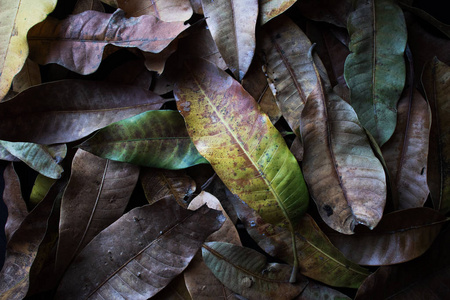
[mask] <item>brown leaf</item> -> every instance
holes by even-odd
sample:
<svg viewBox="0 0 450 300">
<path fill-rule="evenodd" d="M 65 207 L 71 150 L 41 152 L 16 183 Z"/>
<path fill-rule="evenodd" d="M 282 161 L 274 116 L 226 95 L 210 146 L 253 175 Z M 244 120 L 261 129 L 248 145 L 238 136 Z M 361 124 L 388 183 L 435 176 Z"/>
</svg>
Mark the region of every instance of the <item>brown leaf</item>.
<svg viewBox="0 0 450 300">
<path fill-rule="evenodd" d="M 40 70 L 38 64 L 29 59 L 27 59 L 24 64 L 20 72 L 14 77 L 13 82 L 13 91 L 19 93 L 28 88 L 37 85 L 41 83 L 41 77 Z"/>
<path fill-rule="evenodd" d="M 346 28 L 347 24 L 347 20 L 348 14 L 352 8 L 352 0 L 302 0 L 297 2 L 298 7 L 299 7 L 302 14 L 306 17 L 312 20 L 317 21 L 327 22 L 340 27 Z"/>
<path fill-rule="evenodd" d="M 225 218 L 219 212 L 209 209 L 205 206 L 194 212 L 184 209 L 172 200 L 166 199 L 153 204 L 133 209 L 100 233 L 84 248 L 71 265 L 62 280 L 56 295 L 56 299 L 84 299 L 90 297 L 112 299 L 119 295 L 128 297 L 136 300 L 141 299 L 145 300 L 154 295 L 185 269 L 207 236 L 218 229 L 222 224 Z"/>
<path fill-rule="evenodd" d="M 167 59 L 177 50 L 178 44 L 178 40 L 174 40 L 173 42 L 169 44 L 166 48 L 159 53 L 155 53 L 143 52 L 142 53 L 145 59 L 145 64 L 146 68 L 150 71 L 155 71 L 159 74 L 163 73 Z"/>
<path fill-rule="evenodd" d="M 202 0 L 203 9 L 209 29 L 218 48 L 229 68 L 238 80 L 242 79 L 247 71 L 253 58 L 255 49 L 255 33 L 258 11 L 258 0 L 218 0 L 214 1 L 206 0 Z"/>
<path fill-rule="evenodd" d="M 351 298 L 340 292 L 320 283 L 309 280 L 308 284 L 301 294 L 293 299 L 296 300 L 327 300 L 331 299 L 342 300 L 350 300 Z"/>
<path fill-rule="evenodd" d="M 191 5 L 194 12 L 194 13 L 199 14 L 203 14 L 202 1 L 200 0 L 190 0 Z"/>
<path fill-rule="evenodd" d="M 278 16 L 284 12 L 292 6 L 297 0 L 265 0 L 263 1 L 259 1 L 259 11 L 261 22 L 262 25 L 266 23 L 272 19 Z"/>
<path fill-rule="evenodd" d="M 437 211 L 429 208 L 422 207 L 398 211 L 384 215 L 377 227 L 371 231 L 366 228 L 357 228 L 355 235 L 350 236 L 339 234 L 329 229 L 323 227 L 333 244 L 341 250 L 347 258 L 359 264 L 376 266 L 396 264 L 408 261 L 420 256 L 428 249 L 440 231 L 446 220 L 444 216 Z"/>
<path fill-rule="evenodd" d="M 163 22 L 152 16 L 147 15 L 136 18 L 125 18 L 123 10 L 118 10 L 111 14 L 92 11 L 87 11 L 77 15 L 72 15 L 61 21 L 52 18 L 48 18 L 31 29 L 28 35 L 28 41 L 30 48 L 30 58 L 40 64 L 57 63 L 75 72 L 82 74 L 90 74 L 97 70 L 100 64 L 104 47 L 108 44 L 123 47 L 136 47 L 147 52 L 157 53 L 161 51 L 187 27 L 181 22 Z"/>
<path fill-rule="evenodd" d="M 74 9 L 72 12 L 73 15 L 81 13 L 85 11 L 92 10 L 100 12 L 104 12 L 104 8 L 100 0 L 78 0 L 75 5 Z"/>
<path fill-rule="evenodd" d="M 172 170 L 152 168 L 143 168 L 140 175 L 140 179 L 147 201 L 152 204 L 168 196 L 173 196 L 177 203 L 186 208 L 187 207 L 186 200 L 196 191 L 196 184 L 194 180 L 186 174 L 186 170 Z"/>
<path fill-rule="evenodd" d="M 3 176 L 5 181 L 5 185 L 3 193 L 3 200 L 7 208 L 8 214 L 4 230 L 5 230 L 6 242 L 8 242 L 28 214 L 27 207 L 22 195 L 19 178 L 15 171 L 12 162 L 5 168 Z"/>
<path fill-rule="evenodd" d="M 118 7 L 122 9 L 126 12 L 127 17 L 136 17 L 144 15 L 151 15 L 161 20 L 166 22 L 187 21 L 192 16 L 193 10 L 189 0 L 153 0 L 149 1 L 133 0 L 117 0 Z"/>
<path fill-rule="evenodd" d="M 367 279 L 359 289 L 356 295 L 355 299 L 359 300 L 364 299 L 391 299 L 400 300 L 423 299 L 437 300 L 446 299 L 450 293 L 450 257 L 448 249 L 450 242 L 450 231 L 446 229 L 436 240 L 429 251 L 422 256 L 410 262 L 397 265 L 381 267 Z"/>
<path fill-rule="evenodd" d="M 407 95 L 399 100 L 397 111 L 397 124 L 393 136 L 382 146 L 383 156 L 389 169 L 391 179 L 393 186 L 393 197 L 397 198 L 399 209 L 403 209 L 423 206 L 428 197 L 429 191 L 427 183 L 427 164 L 430 128 L 431 124 L 431 112 L 427 102 L 416 89 L 412 95 Z"/>
<path fill-rule="evenodd" d="M 158 292 L 155 296 L 150 299 L 155 300 L 193 300 L 186 287 L 186 286 L 183 273 L 179 275 L 168 284 L 162 291 Z"/>
<path fill-rule="evenodd" d="M 86 136 L 96 130 L 118 121 L 152 109 L 159 109 L 165 100 L 150 92 L 137 87 L 99 82 L 75 80 L 66 80 L 48 83 L 28 89 L 9 101 L 0 104 L 0 117 L 2 124 L 0 131 L 0 140 L 25 141 L 44 144 L 62 143 L 76 140 Z"/>
<path fill-rule="evenodd" d="M 70 180 L 62 198 L 61 211 L 61 219 L 59 225 L 59 238 L 55 269 L 63 272 L 76 255 L 101 231 L 118 219 L 123 213 L 139 177 L 139 167 L 130 164 L 112 161 L 98 157 L 79 148 L 72 162 L 72 170 Z"/>
</svg>

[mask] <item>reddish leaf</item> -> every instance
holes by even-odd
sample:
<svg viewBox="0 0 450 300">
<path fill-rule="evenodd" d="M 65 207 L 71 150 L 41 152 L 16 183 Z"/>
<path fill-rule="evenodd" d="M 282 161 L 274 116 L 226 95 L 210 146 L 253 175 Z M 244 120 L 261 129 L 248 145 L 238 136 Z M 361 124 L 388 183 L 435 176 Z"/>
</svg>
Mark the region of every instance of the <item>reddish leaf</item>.
<svg viewBox="0 0 450 300">
<path fill-rule="evenodd" d="M 83 74 L 89 74 L 95 71 L 100 64 L 104 47 L 109 44 L 121 47 L 136 47 L 144 51 L 156 53 L 161 51 L 187 27 L 181 22 L 163 22 L 152 16 L 147 15 L 136 18 L 126 18 L 123 10 L 118 10 L 111 14 L 92 11 L 87 11 L 77 15 L 72 15 L 61 21 L 49 17 L 43 22 L 32 28 L 28 35 L 31 59 L 41 64 L 58 63 L 73 71 Z"/>
</svg>

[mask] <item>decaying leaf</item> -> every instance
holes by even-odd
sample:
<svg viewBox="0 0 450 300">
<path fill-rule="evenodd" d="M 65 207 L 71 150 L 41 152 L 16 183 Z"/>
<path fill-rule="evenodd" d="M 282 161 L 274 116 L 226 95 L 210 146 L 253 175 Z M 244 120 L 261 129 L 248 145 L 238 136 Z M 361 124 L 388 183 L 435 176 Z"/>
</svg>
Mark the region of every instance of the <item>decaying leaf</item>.
<svg viewBox="0 0 450 300">
<path fill-rule="evenodd" d="M 186 131 L 183 119 L 179 113 L 175 111 L 165 110 L 148 111 L 130 118 L 112 124 L 98 131 L 93 137 L 82 143 L 79 147 L 98 156 L 116 161 L 127 162 L 143 166 L 170 169 L 181 169 L 203 163 L 209 163 L 198 152 L 193 144 Z"/>
<path fill-rule="evenodd" d="M 235 292 L 245 297 L 252 299 L 291 299 L 299 294 L 305 287 L 307 283 L 307 279 L 295 284 L 289 283 L 289 279 L 291 270 L 291 266 L 275 263 L 267 263 L 265 256 L 252 249 L 238 246 L 233 244 L 221 242 L 208 242 L 203 245 L 202 250 L 202 254 L 204 261 L 218 279 L 226 286 Z"/>
<path fill-rule="evenodd" d="M 346 27 L 348 15 L 352 8 L 352 0 L 302 0 L 297 2 L 297 5 L 304 16 L 310 19 L 317 21 L 327 22 L 340 27 Z"/>
<path fill-rule="evenodd" d="M 59 226 L 59 236 L 55 270 L 63 271 L 72 260 L 97 234 L 122 216 L 139 176 L 139 168 L 133 165 L 100 158 L 83 150 L 79 149 L 73 158 L 71 176 L 63 196 L 61 206 L 61 214 Z"/>
<path fill-rule="evenodd" d="M 432 122 L 430 135 L 428 172 L 427 177 L 433 203 L 435 208 L 440 210 L 444 214 L 450 211 L 450 174 L 448 171 L 450 167 L 450 144 L 449 140 L 450 134 L 450 120 L 448 117 L 448 112 L 450 108 L 450 67 L 435 58 L 427 64 L 423 72 L 422 81 L 431 110 L 432 114 Z"/>
<path fill-rule="evenodd" d="M 104 47 L 109 44 L 121 47 L 136 47 L 144 51 L 155 53 L 162 51 L 175 38 L 188 27 L 181 22 L 163 22 L 153 16 L 146 15 L 135 18 L 125 18 L 125 12 L 119 9 L 112 14 L 103 13 L 94 11 L 87 11 L 77 15 L 72 15 L 62 21 L 50 18 L 34 27 L 29 33 L 28 40 L 30 47 L 30 58 L 41 64 L 57 63 L 75 72 L 82 74 L 89 74 L 97 70 L 101 62 Z"/>
<path fill-rule="evenodd" d="M 37 85 L 41 83 L 41 77 L 40 70 L 38 64 L 29 59 L 27 59 L 19 73 L 14 77 L 12 85 L 13 91 L 19 93 L 32 86 Z"/>
<path fill-rule="evenodd" d="M 185 269 L 208 235 L 220 228 L 225 218 L 219 212 L 203 207 L 194 212 L 184 209 L 175 202 L 170 200 L 161 200 L 152 205 L 147 205 L 133 209 L 100 233 L 84 248 L 71 265 L 63 278 L 56 295 L 56 299 L 70 299 L 101 298 L 111 299 L 125 296 L 145 300 L 154 295 Z"/>
<path fill-rule="evenodd" d="M 294 300 L 331 300 L 329 299 L 336 300 L 350 300 L 351 298 L 344 294 L 325 285 L 310 280 L 306 287 L 298 297 L 294 298 Z"/>
<path fill-rule="evenodd" d="M 351 106 L 331 91 L 324 89 L 319 78 L 316 88 L 309 96 L 301 117 L 300 131 L 303 140 L 304 154 L 302 165 L 304 174 L 312 197 L 316 204 L 321 217 L 333 229 L 346 234 L 352 234 L 355 226 L 359 224 L 374 228 L 382 217 L 387 191 L 385 173 L 382 165 L 374 153 L 364 130 Z"/>
<path fill-rule="evenodd" d="M 78 80 L 64 80 L 44 84 L 30 88 L 8 101 L 0 104 L 0 118 L 2 122 L 0 129 L 0 140 L 31 142 L 43 144 L 65 143 L 79 139 L 88 135 L 94 131 L 115 122 L 138 114 L 151 109 L 159 109 L 165 100 L 157 95 L 138 87 L 101 82 Z"/>
<path fill-rule="evenodd" d="M 151 15 L 163 21 L 168 22 L 185 21 L 189 19 L 192 15 L 193 11 L 189 0 L 153 0 L 149 1 L 133 0 L 117 0 L 118 7 L 122 9 L 126 12 L 127 17 L 136 17 L 144 15 Z"/>
<path fill-rule="evenodd" d="M 0 1 L 0 26 L 2 29 L 0 33 L 0 101 L 7 94 L 9 90 L 14 77 L 22 68 L 27 58 L 28 54 L 27 34 L 30 28 L 45 19 L 50 12 L 56 7 L 57 0 L 31 0 L 27 1 L 15 0 Z"/>
<path fill-rule="evenodd" d="M 357 114 L 362 125 L 370 132 L 381 147 L 392 135 L 396 125 L 396 107 L 405 83 L 405 68 L 404 53 L 406 45 L 407 35 L 406 26 L 402 10 L 391 0 L 356 0 L 355 5 L 355 10 L 349 14 L 347 27 L 351 40 L 349 46 L 351 53 L 346 59 L 344 76 L 351 92 L 351 103 Z"/>
<path fill-rule="evenodd" d="M 258 0 L 217 0 L 213 1 L 207 0 L 202 0 L 203 9 L 209 29 L 218 48 L 228 66 L 237 79 L 241 80 L 247 71 L 254 55 L 255 47 L 255 33 L 258 11 Z"/>
<path fill-rule="evenodd" d="M 104 9 L 102 5 L 100 0 L 77 0 L 73 12 L 72 10 L 72 14 L 78 14 L 84 12 L 84 11 L 93 10 L 101 12 L 104 12 Z"/>
<path fill-rule="evenodd" d="M 278 16 L 284 12 L 292 6 L 297 0 L 263 0 L 259 1 L 259 12 L 261 21 L 261 25 L 266 23 L 272 19 Z"/>
</svg>

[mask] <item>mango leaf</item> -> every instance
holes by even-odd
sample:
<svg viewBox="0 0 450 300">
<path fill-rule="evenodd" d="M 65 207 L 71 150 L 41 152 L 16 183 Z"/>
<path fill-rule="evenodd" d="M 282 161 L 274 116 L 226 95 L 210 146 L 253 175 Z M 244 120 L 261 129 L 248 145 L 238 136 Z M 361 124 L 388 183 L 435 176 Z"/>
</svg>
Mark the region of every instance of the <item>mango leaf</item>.
<svg viewBox="0 0 450 300">
<path fill-rule="evenodd" d="M 450 175 L 448 171 L 450 167 L 450 145 L 449 141 L 450 133 L 450 121 L 448 117 L 448 112 L 450 108 L 450 67 L 440 61 L 436 57 L 431 62 L 427 64 L 423 72 L 422 78 L 422 82 L 431 108 L 433 121 L 431 126 L 428 171 L 428 183 L 432 200 L 435 208 L 445 214 L 450 211 Z"/>
<path fill-rule="evenodd" d="M 320 215 L 327 225 L 337 231 L 347 234 L 352 234 L 355 226 L 361 224 L 373 229 L 381 219 L 386 200 L 386 193 L 387 189 L 384 168 L 373 152 L 368 139 L 354 111 L 351 106 L 331 91 L 326 92 L 319 79 L 316 88 L 310 95 L 301 116 L 300 129 L 304 147 L 304 155 L 302 164 L 306 182 L 308 183 L 310 193 L 317 206 Z"/>
<path fill-rule="evenodd" d="M 261 25 L 263 25 L 272 19 L 276 17 L 284 12 L 290 8 L 297 0 L 261 0 L 259 4 L 259 13 L 261 21 Z"/>
<path fill-rule="evenodd" d="M 29 59 L 27 59 L 19 73 L 14 77 L 13 82 L 13 91 L 19 93 L 32 86 L 37 85 L 41 83 L 41 76 L 39 66 L 38 64 Z"/>
<path fill-rule="evenodd" d="M 145 15 L 151 15 L 161 20 L 166 22 L 187 21 L 193 15 L 193 10 L 189 1 L 190 0 L 155 0 L 149 1 L 131 0 L 117 0 L 118 7 L 125 11 L 128 17 L 135 17 Z"/>
<path fill-rule="evenodd" d="M 73 8 L 72 14 L 77 14 L 90 10 L 98 11 L 99 12 L 103 12 L 105 11 L 103 5 L 102 5 L 100 0 L 78 0 L 75 5 L 74 10 Z"/>
<path fill-rule="evenodd" d="M 23 299 L 26 295 L 29 288 L 29 275 L 31 267 L 36 257 L 40 244 L 44 237 L 47 230 L 47 222 L 52 210 L 53 202 L 53 197 L 47 197 L 34 209 L 28 214 L 8 242 L 6 250 L 6 257 L 4 265 L 0 275 L 0 300 L 7 300 Z"/>
<path fill-rule="evenodd" d="M 207 0 L 202 0 L 203 9 L 209 29 L 218 48 L 229 68 L 237 79 L 241 80 L 247 71 L 253 58 L 255 49 L 255 33 L 258 11 L 258 0 L 217 0 L 213 1 Z"/>
<path fill-rule="evenodd" d="M 398 211 L 384 215 L 377 227 L 371 231 L 366 228 L 359 228 L 354 235 L 350 236 L 339 234 L 328 229 L 326 232 L 332 243 L 349 259 L 361 265 L 370 265 L 375 266 L 396 264 L 411 260 L 420 256 L 429 248 L 436 237 L 439 233 L 446 220 L 445 216 L 433 209 L 420 207 Z"/>
<path fill-rule="evenodd" d="M 403 55 L 406 45 L 407 35 L 406 26 L 402 10 L 391 0 L 356 0 L 356 9 L 349 15 L 347 27 L 351 40 L 349 46 L 351 53 L 346 59 L 344 75 L 351 92 L 351 103 L 357 114 L 362 125 L 370 132 L 381 147 L 392 135 L 396 125 L 396 105 L 405 84 L 405 64 Z"/>
<path fill-rule="evenodd" d="M 98 156 L 117 161 L 127 162 L 143 166 L 170 169 L 183 169 L 197 164 L 208 163 L 198 152 L 193 144 L 186 131 L 183 119 L 177 111 L 163 110 L 159 111 L 149 111 L 127 119 L 112 124 L 98 131 L 93 137 L 82 143 L 79 147 Z"/>
<path fill-rule="evenodd" d="M 103 13 L 94 11 L 87 11 L 77 15 L 71 15 L 63 20 L 49 18 L 31 29 L 28 35 L 30 49 L 30 58 L 40 64 L 57 63 L 75 72 L 82 74 L 90 74 L 97 70 L 101 62 L 103 50 L 107 44 L 122 47 L 136 47 L 144 51 L 156 53 L 161 51 L 187 27 L 181 22 L 163 22 L 152 16 L 147 15 L 136 18 L 125 18 L 125 12 L 119 9 L 112 14 Z M 75 49 L 70 52 L 66 49 Z"/>
<path fill-rule="evenodd" d="M 450 292 L 449 284 L 450 278 L 450 256 L 448 250 L 448 246 L 450 243 L 450 231 L 446 229 L 436 240 L 430 249 L 422 256 L 412 261 L 403 264 L 381 267 L 366 280 L 357 292 L 355 299 L 359 300 L 364 299 L 392 299 L 397 300 L 420 299 L 430 299 L 435 300 L 446 299 Z"/>
<path fill-rule="evenodd" d="M 146 197 L 147 201 L 151 204 L 160 200 L 168 196 L 173 196 L 177 203 L 186 208 L 187 204 L 186 202 L 196 190 L 196 183 L 191 177 L 187 175 L 185 170 L 170 170 L 154 168 L 143 168 L 140 173 L 140 181 Z"/>
<path fill-rule="evenodd" d="M 311 299 L 318 300 L 350 300 L 351 298 L 344 294 L 325 285 L 309 280 L 308 284 L 301 294 L 293 300 L 313 300 Z"/>
<path fill-rule="evenodd" d="M 71 176 L 63 196 L 61 206 L 61 217 L 59 225 L 59 236 L 55 270 L 63 271 L 67 267 L 75 256 L 101 231 L 118 219 L 123 213 L 139 177 L 139 167 L 132 165 L 103 159 L 79 149 L 72 162 Z"/>
<path fill-rule="evenodd" d="M 2 30 L 0 34 L 0 57 L 2 58 L 0 64 L 0 100 L 3 99 L 9 90 L 14 76 L 22 69 L 28 55 L 27 34 L 30 28 L 45 19 L 50 12 L 56 7 L 57 0 L 45 0 L 27 1 L 13 0 L 11 1 L 2 1 L 0 4 L 0 17 Z"/>
<path fill-rule="evenodd" d="M 30 205 L 34 206 L 36 205 L 43 200 L 46 195 L 50 189 L 56 181 L 55 179 L 52 179 L 44 176 L 40 174 L 38 174 L 34 183 L 32 190 L 30 194 Z"/>
<path fill-rule="evenodd" d="M 233 244 L 221 242 L 206 242 L 202 248 L 202 254 L 204 261 L 218 279 L 227 287 L 237 293 L 247 298 L 254 299 L 291 299 L 299 294 L 304 289 L 307 284 L 307 279 L 305 278 L 299 283 L 293 284 L 288 281 L 291 270 L 291 266 L 275 263 L 267 264 L 265 256 L 250 248 L 241 247 Z"/>
<path fill-rule="evenodd" d="M 51 155 L 47 149 L 47 146 L 37 144 L 21 142 L 12 142 L 4 141 L 0 140 L 0 145 L 10 153 L 24 162 L 33 169 L 45 176 L 54 179 L 60 178 L 63 171 L 63 168 L 57 163 L 61 158 L 55 160 Z"/>
<path fill-rule="evenodd" d="M 179 275 L 174 279 L 161 291 L 151 298 L 153 300 L 193 300 L 189 293 L 189 291 L 187 290 L 183 274 L 184 272 L 183 273 Z"/>
<path fill-rule="evenodd" d="M 233 299 L 233 292 L 223 285 L 213 274 L 203 261 L 201 253 L 197 253 L 184 273 L 184 277 L 186 284 L 188 290 L 193 299 L 219 299 L 220 297 L 224 297 Z M 224 223 L 220 229 L 209 236 L 206 240 L 207 242 L 216 241 L 226 242 L 241 246 L 240 238 L 235 226 L 226 213 L 217 198 L 210 193 L 202 191 L 201 193 L 190 202 L 188 209 L 195 210 L 205 204 L 210 208 L 221 211 L 225 218 Z"/>
<path fill-rule="evenodd" d="M 266 25 L 262 48 L 264 57 L 267 65 L 266 73 L 276 92 L 276 99 L 283 115 L 293 131 L 298 135 L 298 130 L 300 117 L 308 96 L 315 87 L 317 80 L 316 74 L 311 61 L 308 57 L 308 51 L 311 47 L 311 43 L 307 37 L 295 23 L 285 16 L 281 16 Z M 322 67 L 320 61 L 318 66 Z M 324 73 L 324 78 L 328 77 Z"/>
<path fill-rule="evenodd" d="M 367 270 L 349 260 L 330 242 L 326 236 L 317 225 L 312 217 L 305 214 L 299 223 L 295 228 L 295 236 L 299 261 L 299 270 L 304 275 L 332 286 L 355 288 L 359 287 L 369 274 Z M 252 209 L 235 197 L 230 197 L 230 200 L 237 212 L 240 220 L 241 220 L 250 236 L 265 252 L 274 257 L 281 259 L 286 262 L 292 263 L 294 259 L 294 255 L 290 246 L 291 240 L 291 233 L 284 228 L 271 225 L 263 221 L 259 215 Z"/>
<path fill-rule="evenodd" d="M 225 218 L 219 212 L 203 207 L 194 212 L 184 209 L 174 201 L 165 199 L 151 205 L 147 205 L 133 209 L 100 233 L 83 249 L 66 272 L 56 293 L 56 299 L 83 299 L 91 297 L 96 298 L 106 297 L 108 299 L 127 296 L 133 299 L 148 299 L 159 291 L 185 269 L 208 235 L 220 228 Z"/>
<path fill-rule="evenodd" d="M 8 214 L 6 222 L 4 229 L 6 238 L 6 242 L 8 242 L 13 234 L 19 227 L 22 222 L 28 214 L 28 210 L 25 202 L 23 198 L 19 178 L 15 171 L 12 162 L 5 169 L 3 175 L 5 182 L 2 201 L 3 200 L 7 208 L 7 214 Z"/>
<path fill-rule="evenodd" d="M 309 201 L 308 194 L 301 171 L 294 157 L 287 147 L 281 135 L 270 122 L 267 115 L 263 114 L 255 101 L 242 87 L 239 83 L 226 73 L 205 60 L 194 60 L 185 63 L 185 72 L 182 78 L 177 84 L 174 90 L 178 108 L 185 120 L 188 132 L 200 153 L 209 161 L 218 175 L 232 192 L 258 211 L 265 220 L 274 224 L 286 222 L 290 229 L 305 211 Z"/>
<path fill-rule="evenodd" d="M 347 27 L 347 19 L 350 12 L 352 8 L 352 0 L 302 0 L 297 2 L 297 6 L 299 7 L 301 13 L 306 17 L 312 20 L 316 21 L 327 22 L 339 27 Z"/>
<path fill-rule="evenodd" d="M 9 101 L 0 104 L 0 118 L 2 122 L 0 129 L 0 140 L 31 142 L 42 144 L 64 143 L 76 140 L 86 136 L 96 130 L 112 123 L 152 109 L 158 109 L 166 100 L 148 91 L 137 87 L 100 82 L 76 80 L 65 80 L 48 83 L 27 89 Z"/>
<path fill-rule="evenodd" d="M 429 191 L 427 183 L 427 164 L 431 118 L 431 112 L 427 102 L 416 89 L 413 94 L 409 93 L 398 102 L 398 112 L 397 125 L 393 135 L 382 147 L 383 155 L 390 173 L 390 178 L 393 185 L 393 197 L 397 198 L 399 209 L 403 209 L 423 206 L 428 197 Z"/>
</svg>

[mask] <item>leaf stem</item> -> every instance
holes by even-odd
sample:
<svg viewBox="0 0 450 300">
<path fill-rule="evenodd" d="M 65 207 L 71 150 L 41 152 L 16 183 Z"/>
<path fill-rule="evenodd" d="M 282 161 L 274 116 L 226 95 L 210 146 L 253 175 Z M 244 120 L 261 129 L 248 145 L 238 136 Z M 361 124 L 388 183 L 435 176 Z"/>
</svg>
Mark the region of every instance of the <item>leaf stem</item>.
<svg viewBox="0 0 450 300">
<path fill-rule="evenodd" d="M 296 282 L 297 272 L 298 274 L 299 263 L 297 253 L 295 235 L 294 230 L 292 226 L 289 227 L 291 227 L 290 229 L 292 241 L 292 248 L 294 259 L 292 272 L 289 281 L 290 283 L 294 283 Z"/>
</svg>

